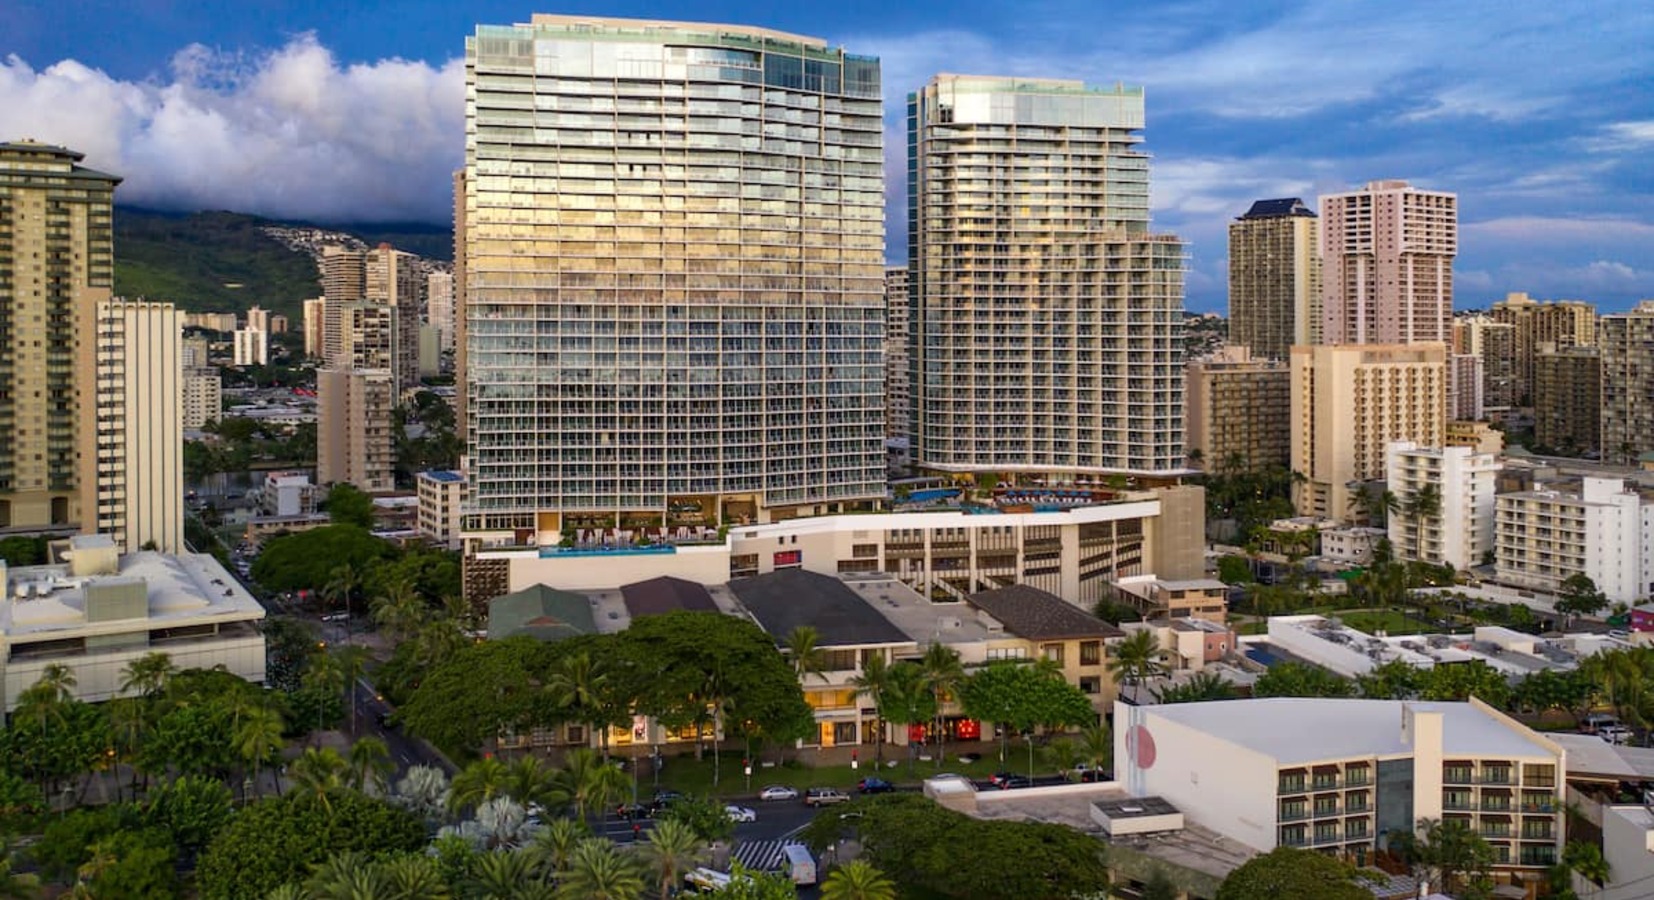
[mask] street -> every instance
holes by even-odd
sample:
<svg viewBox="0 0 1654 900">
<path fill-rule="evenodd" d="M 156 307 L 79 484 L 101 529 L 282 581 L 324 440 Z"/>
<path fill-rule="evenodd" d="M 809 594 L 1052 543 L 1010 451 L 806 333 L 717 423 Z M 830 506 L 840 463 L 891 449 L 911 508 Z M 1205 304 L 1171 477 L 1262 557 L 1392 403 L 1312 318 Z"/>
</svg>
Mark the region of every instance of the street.
<svg viewBox="0 0 1654 900">
<path fill-rule="evenodd" d="M 455 768 L 425 742 L 404 733 L 401 729 L 381 724 L 381 717 L 389 715 L 394 710 L 373 688 L 366 678 L 361 678 L 352 687 L 350 701 L 356 708 L 356 736 L 373 735 L 384 740 L 397 767 L 393 782 L 403 776 L 410 767 L 418 765 L 434 767 L 451 777 L 455 774 Z M 347 709 L 347 728 L 349 714 Z"/>
</svg>

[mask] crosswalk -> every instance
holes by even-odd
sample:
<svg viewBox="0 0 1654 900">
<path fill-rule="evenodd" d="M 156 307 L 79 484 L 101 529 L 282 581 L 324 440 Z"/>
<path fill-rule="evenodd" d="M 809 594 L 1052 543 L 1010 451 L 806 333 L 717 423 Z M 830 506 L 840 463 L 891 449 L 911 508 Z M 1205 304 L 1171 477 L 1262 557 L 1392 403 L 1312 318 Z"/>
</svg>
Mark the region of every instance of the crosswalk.
<svg viewBox="0 0 1654 900">
<path fill-rule="evenodd" d="M 783 847 L 796 841 L 763 840 L 761 841 L 746 841 L 736 845 L 731 852 L 732 861 L 738 861 L 746 868 L 757 871 L 780 871 L 783 867 L 784 852 Z"/>
</svg>

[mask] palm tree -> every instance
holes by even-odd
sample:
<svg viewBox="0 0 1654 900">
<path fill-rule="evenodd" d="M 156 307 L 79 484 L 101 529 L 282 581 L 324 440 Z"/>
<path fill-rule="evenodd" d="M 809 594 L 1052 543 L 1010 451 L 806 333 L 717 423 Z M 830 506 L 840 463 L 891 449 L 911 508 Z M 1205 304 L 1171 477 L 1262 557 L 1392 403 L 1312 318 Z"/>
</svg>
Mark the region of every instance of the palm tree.
<svg viewBox="0 0 1654 900">
<path fill-rule="evenodd" d="M 1415 490 L 1401 505 L 1402 512 L 1413 525 L 1415 533 L 1413 559 L 1423 561 L 1423 551 L 1425 520 L 1436 518 L 1441 514 L 1442 500 L 1439 487 L 1432 483 L 1427 483 Z"/>
<path fill-rule="evenodd" d="M 1212 672 L 1202 671 L 1183 684 L 1171 685 L 1153 692 L 1158 702 L 1165 704 L 1230 700 L 1236 697 L 1235 687 L 1231 682 Z"/>
<path fill-rule="evenodd" d="M 354 694 L 358 681 L 365 672 L 367 664 L 371 659 L 371 651 L 367 646 L 350 644 L 339 649 L 333 654 L 343 678 L 343 700 L 350 707 L 351 732 L 354 736 L 357 731 L 357 707 Z"/>
<path fill-rule="evenodd" d="M 350 785 L 359 792 L 371 785 L 382 795 L 388 791 L 388 778 L 395 770 L 395 764 L 391 759 L 389 747 L 384 740 L 376 736 L 366 736 L 358 739 L 349 749 L 347 761 L 349 768 L 347 775 Z"/>
<path fill-rule="evenodd" d="M 1111 769 L 1113 742 L 1111 731 L 1106 721 L 1102 721 L 1081 730 L 1077 747 L 1082 758 L 1096 770 L 1102 771 Z"/>
<path fill-rule="evenodd" d="M 255 707 L 239 720 L 232 737 L 233 749 L 251 769 L 255 795 L 259 794 L 259 782 L 262 767 L 280 752 L 285 745 L 283 734 L 285 726 L 279 714 L 274 710 L 267 707 Z"/>
<path fill-rule="evenodd" d="M 323 724 L 320 707 L 328 695 L 339 694 L 347 683 L 338 659 L 332 655 L 324 653 L 315 653 L 309 660 L 301 680 L 302 686 L 315 694 L 317 698 L 317 714 L 316 729 L 312 734 L 313 746 L 320 746 L 320 733 Z"/>
<path fill-rule="evenodd" d="M 1108 648 L 1110 658 L 1106 664 L 1107 669 L 1118 683 L 1139 688 L 1144 681 L 1164 674 L 1166 670 L 1161 660 L 1163 653 L 1154 634 L 1149 629 L 1137 630 L 1130 636 Z"/>
<path fill-rule="evenodd" d="M 1566 845 L 1562 854 L 1562 863 L 1575 873 L 1599 886 L 1607 885 L 1612 876 L 1610 865 L 1605 858 L 1601 847 L 1595 843 L 1583 841 L 1570 841 Z"/>
<path fill-rule="evenodd" d="M 342 565 L 334 568 L 330 574 L 330 579 L 322 590 L 323 596 L 330 605 L 335 604 L 341 605 L 348 617 L 351 611 L 351 599 L 362 583 L 361 577 L 352 566 Z M 349 625 L 347 620 L 347 634 Z"/>
<path fill-rule="evenodd" d="M 887 721 L 910 730 L 911 726 L 927 722 L 931 719 L 933 695 L 919 664 L 908 662 L 902 662 L 890 667 L 886 675 L 887 683 L 883 692 L 883 704 L 879 710 L 881 717 Z M 915 762 L 910 731 L 908 737 L 910 775 Z"/>
<path fill-rule="evenodd" d="M 591 835 L 583 820 L 563 817 L 552 820 L 539 832 L 525 852 L 538 863 L 545 875 L 554 879 L 567 871 L 575 848 L 583 841 L 589 839 Z"/>
<path fill-rule="evenodd" d="M 116 698 L 108 703 L 107 708 L 117 759 L 137 772 L 141 758 L 140 750 L 144 746 L 143 735 L 149 715 L 149 710 L 142 701 L 136 698 Z M 137 789 L 137 777 L 134 773 L 132 788 Z M 117 778 L 117 799 L 120 798 L 121 789 Z"/>
<path fill-rule="evenodd" d="M 507 766 L 496 758 L 490 756 L 470 763 L 454 777 L 450 788 L 449 805 L 451 811 L 458 811 L 468 806 L 476 806 L 504 792 L 507 782 L 509 771 Z"/>
<path fill-rule="evenodd" d="M 304 886 L 313 900 L 393 900 L 394 891 L 382 868 L 367 855 L 356 851 L 343 851 L 332 856 L 317 867 Z"/>
<path fill-rule="evenodd" d="M 525 755 L 513 761 L 508 768 L 502 792 L 526 807 L 554 808 L 565 804 L 569 798 L 562 795 L 553 782 L 555 772 L 538 757 L 531 755 Z"/>
<path fill-rule="evenodd" d="M 385 592 L 372 601 L 371 611 L 374 621 L 394 643 L 399 644 L 409 639 L 430 617 L 430 610 L 408 582 L 398 580 L 387 586 Z"/>
<path fill-rule="evenodd" d="M 0 898 L 7 900 L 29 900 L 38 896 L 39 878 L 33 874 L 14 871 L 16 861 L 9 836 L 0 836 Z"/>
<path fill-rule="evenodd" d="M 940 767 L 945 754 L 945 704 L 956 696 L 966 677 L 958 652 L 936 640 L 930 644 L 920 662 L 920 666 L 933 695 L 935 707 L 934 731 L 937 743 L 936 766 Z"/>
<path fill-rule="evenodd" d="M 510 850 L 480 854 L 477 858 L 471 875 L 469 896 L 484 900 L 539 900 L 553 896 L 550 886 L 539 874 L 532 858 L 523 852 Z"/>
<path fill-rule="evenodd" d="M 807 625 L 796 626 L 787 636 L 785 652 L 801 684 L 806 683 L 811 676 L 817 677 L 825 682 L 826 653 L 819 647 L 819 632 L 815 627 Z"/>
<path fill-rule="evenodd" d="M 450 900 L 452 894 L 433 858 L 422 854 L 408 854 L 395 857 L 380 865 L 383 874 L 397 900 Z"/>
<path fill-rule="evenodd" d="M 38 691 L 42 699 L 49 703 L 54 704 L 66 702 L 73 698 L 73 689 L 79 684 L 72 668 L 62 663 L 50 663 L 44 667 L 40 676 L 29 690 Z"/>
<path fill-rule="evenodd" d="M 885 728 L 883 720 L 884 696 L 889 686 L 889 667 L 881 651 L 873 651 L 863 662 L 861 672 L 851 682 L 858 692 L 868 697 L 875 709 L 877 718 L 875 731 L 876 761 L 882 764 L 882 748 Z"/>
<path fill-rule="evenodd" d="M 348 763 L 332 748 L 310 748 L 306 749 L 292 764 L 292 780 L 303 792 L 315 795 L 327 810 L 331 811 L 330 795 L 344 788 Z"/>
<path fill-rule="evenodd" d="M 897 896 L 895 883 L 876 867 L 862 860 L 853 860 L 834 869 L 823 883 L 821 894 L 822 900 L 894 900 Z"/>
<path fill-rule="evenodd" d="M 151 698 L 159 694 L 178 670 L 166 653 L 154 651 L 134 660 L 123 669 L 120 687 L 121 693 Z"/>
<path fill-rule="evenodd" d="M 600 745 L 604 761 L 609 759 L 610 679 L 604 667 L 587 652 L 583 650 L 559 658 L 555 667 L 546 679 L 545 690 L 553 696 L 557 705 L 568 709 L 593 731 L 600 733 Z"/>
<path fill-rule="evenodd" d="M 660 900 L 667 900 L 687 872 L 700 863 L 706 852 L 706 844 L 686 823 L 677 819 L 658 820 L 648 834 L 648 841 L 641 847 L 644 860 L 658 879 Z"/>
<path fill-rule="evenodd" d="M 567 753 L 564 768 L 553 776 L 553 786 L 574 805 L 577 817 L 583 820 L 590 811 L 599 811 L 606 815 L 609 807 L 630 790 L 631 782 L 617 765 L 601 760 L 590 748 L 579 748 Z"/>
<path fill-rule="evenodd" d="M 622 853 L 611 841 L 595 838 L 586 840 L 576 847 L 571 857 L 569 867 L 562 880 L 557 896 L 571 900 L 641 900 L 645 889 L 644 879 L 633 857 Z"/>
</svg>

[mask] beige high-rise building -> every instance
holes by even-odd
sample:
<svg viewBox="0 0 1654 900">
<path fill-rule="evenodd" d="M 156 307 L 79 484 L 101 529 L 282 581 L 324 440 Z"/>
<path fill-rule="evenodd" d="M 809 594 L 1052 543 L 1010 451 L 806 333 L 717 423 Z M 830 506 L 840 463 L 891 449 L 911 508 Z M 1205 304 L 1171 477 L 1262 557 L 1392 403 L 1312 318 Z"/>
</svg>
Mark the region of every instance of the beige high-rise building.
<svg viewBox="0 0 1654 900">
<path fill-rule="evenodd" d="M 1447 416 L 1449 420 L 1475 421 L 1484 418 L 1484 367 L 1482 356 L 1470 354 L 1449 354 L 1447 358 Z"/>
<path fill-rule="evenodd" d="M 461 266 L 466 327 L 465 387 L 468 464 L 467 530 L 485 540 L 560 541 L 563 529 L 616 520 L 665 526 L 678 518 L 759 520 L 872 507 L 885 497 L 883 382 L 884 168 L 880 64 L 815 39 L 750 27 L 536 14 L 529 24 L 481 27 L 467 41 L 466 168 Z"/>
<path fill-rule="evenodd" d="M 417 264 L 418 258 L 383 243 L 366 253 L 364 298 L 368 302 L 394 307 L 396 332 L 393 352 L 395 359 L 392 367 L 397 379 L 399 392 L 420 385 L 419 330 L 426 308 L 426 274 Z"/>
<path fill-rule="evenodd" d="M 185 314 L 185 328 L 195 328 L 229 334 L 235 331 L 238 326 L 238 316 L 232 312 L 196 312 Z"/>
<path fill-rule="evenodd" d="M 186 337 L 183 342 L 182 358 L 184 367 L 188 369 L 211 366 L 209 341 L 202 337 Z"/>
<path fill-rule="evenodd" d="M 1305 477 L 1295 499 L 1299 514 L 1342 520 L 1349 517 L 1355 486 L 1386 477 L 1386 446 L 1393 441 L 1411 441 L 1426 447 L 1443 447 L 1446 400 L 1446 346 L 1438 342 L 1407 345 L 1360 345 L 1293 347 L 1291 358 L 1291 469 Z"/>
<path fill-rule="evenodd" d="M 1286 361 L 1291 346 L 1322 343 L 1322 300 L 1320 238 L 1318 218 L 1298 197 L 1257 201 L 1229 225 L 1229 345 L 1247 347 L 1254 358 Z"/>
<path fill-rule="evenodd" d="M 269 354 L 268 333 L 262 330 L 238 329 L 233 332 L 233 362 L 236 367 L 261 366 L 268 364 Z"/>
<path fill-rule="evenodd" d="M 1519 382 L 1515 326 L 1485 314 L 1455 316 L 1452 323 L 1451 355 L 1470 355 L 1481 359 L 1482 404 L 1486 416 L 1499 417 L 1521 404 L 1523 389 Z"/>
<path fill-rule="evenodd" d="M 453 173 L 454 216 L 453 289 L 454 322 L 455 378 L 456 391 L 453 399 L 456 421 L 462 429 L 468 427 L 468 325 L 466 275 L 467 232 L 465 227 L 466 205 L 466 174 L 464 168 Z"/>
<path fill-rule="evenodd" d="M 1602 355 L 1597 347 L 1575 346 L 1550 349 L 1550 345 L 1541 345 L 1535 358 L 1533 398 L 1535 441 L 1543 447 L 1569 455 L 1603 450 L 1601 433 L 1603 402 Z"/>
<path fill-rule="evenodd" d="M 1260 471 L 1271 467 L 1286 468 L 1290 462 L 1290 372 L 1285 360 L 1253 359 L 1245 346 L 1229 346 L 1217 357 L 1187 363 L 1186 418 L 1185 432 L 1190 463 L 1205 471 L 1225 474 Z"/>
<path fill-rule="evenodd" d="M 269 334 L 273 333 L 271 326 L 271 312 L 255 305 L 247 310 L 245 318 L 245 329 L 254 330 Z"/>
<path fill-rule="evenodd" d="M 269 334 L 286 334 L 289 330 L 289 321 L 287 316 L 280 314 L 272 314 L 268 317 L 269 329 Z"/>
<path fill-rule="evenodd" d="M 1175 235 L 1150 233 L 1148 156 L 1137 149 L 1144 125 L 1144 94 L 1139 87 L 1088 85 L 1080 81 L 939 75 L 909 97 L 909 291 L 914 310 L 912 402 L 916 421 L 915 466 L 939 472 L 1018 473 L 1064 478 L 1118 474 L 1165 476 L 1184 470 L 1183 347 L 1184 245 Z"/>
<path fill-rule="evenodd" d="M 333 345 L 325 358 L 326 367 L 346 369 L 389 369 L 395 374 L 398 364 L 404 360 L 398 353 L 401 334 L 398 326 L 399 310 L 395 306 L 360 301 L 328 305 L 333 315 L 332 333 L 328 336 Z"/>
<path fill-rule="evenodd" d="M 392 420 L 397 394 L 392 373 L 387 369 L 353 369 L 326 368 L 318 370 L 317 481 L 322 486 L 347 482 L 368 493 L 382 493 L 394 490 L 395 451 L 392 430 Z"/>
<path fill-rule="evenodd" d="M 324 342 L 327 301 L 323 298 L 314 298 L 303 301 L 304 348 L 306 357 L 321 359 L 324 355 Z"/>
<path fill-rule="evenodd" d="M 445 353 L 453 351 L 455 340 L 455 280 L 452 272 L 434 271 L 427 276 L 427 307 L 429 324 L 438 329 L 440 350 Z"/>
<path fill-rule="evenodd" d="M 1456 194 L 1416 189 L 1404 180 L 1370 181 L 1362 190 L 1320 197 L 1323 268 L 1323 340 L 1330 344 L 1405 344 L 1423 342 L 1449 343 L 1453 300 L 1453 262 L 1456 255 L 1458 231 Z"/>
<path fill-rule="evenodd" d="M 366 280 L 366 255 L 364 251 L 340 245 L 328 245 L 322 249 L 320 264 L 324 297 L 331 302 L 351 302 L 365 300 Z"/>
<path fill-rule="evenodd" d="M 911 335 L 907 266 L 886 267 L 885 274 L 886 328 L 884 345 L 885 355 L 885 392 L 886 436 L 911 439 L 913 428 L 912 418 L 909 346 Z"/>
<path fill-rule="evenodd" d="M 1555 349 L 1573 346 L 1591 346 L 1597 342 L 1597 318 L 1594 305 L 1578 300 L 1536 301 L 1526 293 L 1514 292 L 1492 305 L 1490 315 L 1495 321 L 1511 325 L 1514 330 L 1514 348 L 1517 403 L 1524 406 L 1534 405 L 1535 366 L 1541 345 L 1549 345 Z"/>
<path fill-rule="evenodd" d="M 220 420 L 222 413 L 222 381 L 220 371 L 215 367 L 186 367 L 184 371 L 182 427 L 186 429 L 201 429 L 206 423 Z"/>
<path fill-rule="evenodd" d="M 88 474 L 83 480 L 82 509 L 96 509 L 94 521 L 82 523 L 84 530 L 110 535 L 123 553 L 150 547 L 169 553 L 183 552 L 183 414 L 182 315 L 171 303 L 132 302 L 110 299 L 95 303 L 95 343 L 92 360 L 95 383 L 88 424 L 94 440 L 82 451 Z"/>
<path fill-rule="evenodd" d="M 23 141 L 0 144 L 0 269 L 0 463 L 0 528 L 28 528 L 92 524 L 94 512 L 81 506 L 83 453 L 89 452 L 92 435 L 88 414 L 92 401 L 90 357 L 97 301 L 108 298 L 113 276 L 112 223 L 113 191 L 121 179 L 80 166 L 83 154 L 60 147 Z"/>
<path fill-rule="evenodd" d="M 1597 341 L 1601 351 L 1601 453 L 1605 460 L 1632 465 L 1641 453 L 1654 450 L 1654 300 L 1644 300 L 1628 313 L 1602 316 L 1597 323 Z"/>
</svg>

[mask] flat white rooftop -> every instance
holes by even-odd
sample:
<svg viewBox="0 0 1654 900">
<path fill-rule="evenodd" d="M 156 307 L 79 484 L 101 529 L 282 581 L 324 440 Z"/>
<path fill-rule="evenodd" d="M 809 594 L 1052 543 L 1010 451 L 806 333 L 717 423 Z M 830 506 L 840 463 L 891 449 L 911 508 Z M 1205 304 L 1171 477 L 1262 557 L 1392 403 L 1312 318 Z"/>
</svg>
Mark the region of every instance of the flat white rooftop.
<svg viewBox="0 0 1654 900">
<path fill-rule="evenodd" d="M 212 556 L 205 554 L 165 554 L 148 550 L 121 556 L 116 574 L 72 577 L 66 564 L 13 568 L 6 573 L 9 590 L 0 601 L 0 633 L 10 644 L 69 638 L 91 630 L 101 633 L 129 631 L 136 627 L 163 628 L 186 624 L 263 619 L 266 610 Z M 88 623 L 86 616 L 86 584 L 100 582 L 133 582 L 139 580 L 145 584 L 148 598 L 148 619 L 130 619 Z M 22 585 L 31 585 L 27 599 L 19 599 L 15 592 Z"/>
<path fill-rule="evenodd" d="M 1448 756 L 1483 758 L 1549 757 L 1551 753 L 1529 731 L 1511 726 L 1469 703 L 1309 698 L 1266 698 L 1260 699 L 1206 702 L 1143 707 L 1143 713 L 1152 734 L 1152 719 L 1156 717 L 1175 722 L 1275 759 L 1283 767 L 1343 759 L 1405 757 L 1414 751 L 1402 741 L 1403 707 L 1443 714 L 1443 753 Z"/>
</svg>

